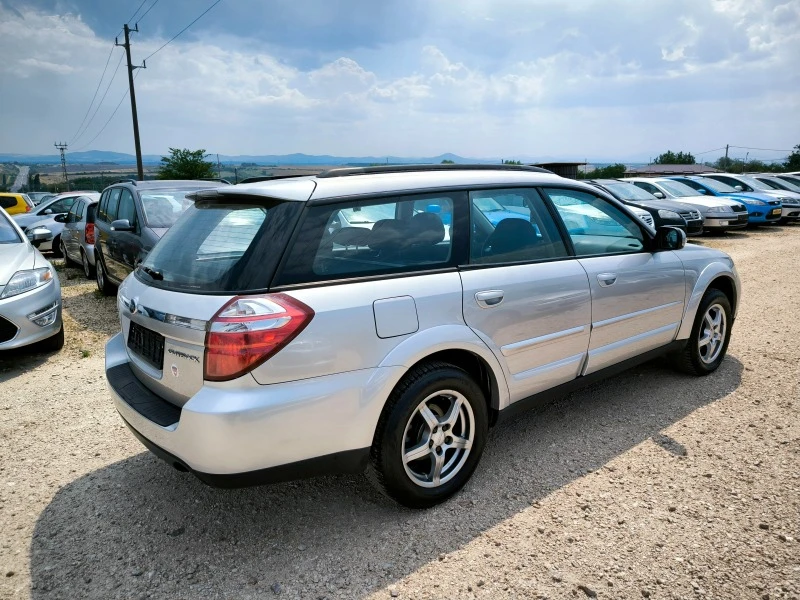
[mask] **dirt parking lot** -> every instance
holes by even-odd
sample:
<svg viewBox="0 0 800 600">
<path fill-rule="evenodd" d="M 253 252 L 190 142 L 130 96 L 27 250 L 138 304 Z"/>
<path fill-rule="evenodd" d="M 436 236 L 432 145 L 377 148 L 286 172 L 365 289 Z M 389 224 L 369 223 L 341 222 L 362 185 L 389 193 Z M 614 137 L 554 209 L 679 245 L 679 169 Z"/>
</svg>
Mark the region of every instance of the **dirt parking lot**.
<svg viewBox="0 0 800 600">
<path fill-rule="evenodd" d="M 149 455 L 124 427 L 107 396 L 103 370 L 103 342 L 119 328 L 114 299 L 101 298 L 76 269 L 61 268 L 68 344 L 58 355 L 0 356 L 0 598 L 89 598 L 416 598 L 800 598 L 800 270 L 800 226 L 786 226 L 706 238 L 701 243 L 728 251 L 734 257 L 745 288 L 727 359 L 717 373 L 701 380 L 677 374 L 658 361 L 596 385 L 493 432 L 481 465 L 464 491 L 443 505 L 423 513 L 406 510 L 381 497 L 361 476 L 340 476 L 234 491 L 211 489 Z"/>
</svg>

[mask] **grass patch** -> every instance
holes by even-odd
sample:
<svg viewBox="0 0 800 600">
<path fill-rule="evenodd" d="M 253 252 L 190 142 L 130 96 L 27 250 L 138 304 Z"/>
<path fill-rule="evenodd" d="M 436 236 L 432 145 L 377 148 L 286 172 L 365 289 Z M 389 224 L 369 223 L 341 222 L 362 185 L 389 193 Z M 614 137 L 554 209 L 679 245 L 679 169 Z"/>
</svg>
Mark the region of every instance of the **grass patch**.
<svg viewBox="0 0 800 600">
<path fill-rule="evenodd" d="M 85 358 L 89 358 L 91 355 L 92 354 L 90 350 L 83 349 L 79 352 L 81 352 L 81 357 L 85 359 Z"/>
</svg>

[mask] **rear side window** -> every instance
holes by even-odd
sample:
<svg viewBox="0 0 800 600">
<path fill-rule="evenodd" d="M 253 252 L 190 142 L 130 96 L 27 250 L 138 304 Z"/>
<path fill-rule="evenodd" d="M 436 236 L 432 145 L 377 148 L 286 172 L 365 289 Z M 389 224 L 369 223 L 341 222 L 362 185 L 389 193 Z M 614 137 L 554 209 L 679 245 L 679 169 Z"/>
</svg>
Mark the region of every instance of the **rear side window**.
<svg viewBox="0 0 800 600">
<path fill-rule="evenodd" d="M 354 201 L 311 207 L 307 212 L 303 223 L 277 281 L 278 285 L 285 285 L 380 274 L 425 270 L 454 266 L 453 214 L 457 196 L 465 196 L 461 191 L 450 194 L 401 196 L 368 201 Z"/>
<path fill-rule="evenodd" d="M 87 206 L 86 211 L 86 223 L 95 223 L 96 210 L 99 204 L 95 203 Z"/>
<path fill-rule="evenodd" d="M 107 208 L 110 191 L 104 191 L 98 204 L 97 218 L 103 221 L 107 221 Z"/>
<path fill-rule="evenodd" d="M 137 222 L 136 215 L 136 209 L 132 195 L 128 190 L 123 189 L 121 194 L 117 212 L 117 219 L 127 219 L 132 226 L 135 226 Z"/>
<path fill-rule="evenodd" d="M 15 207 L 17 205 L 17 201 L 14 197 L 4 196 L 0 196 L 0 207 L 7 209 Z"/>
<path fill-rule="evenodd" d="M 299 218 L 303 203 L 259 198 L 257 203 L 248 198 L 236 199 L 228 196 L 224 202 L 201 201 L 190 204 L 181 217 L 167 232 L 136 271 L 136 277 L 152 286 L 192 293 L 252 293 L 267 289 L 289 238 Z"/>
<path fill-rule="evenodd" d="M 113 221 L 117 219 L 118 210 L 121 193 L 122 190 L 119 188 L 115 188 L 110 191 L 107 205 L 106 210 L 106 219 L 109 221 Z"/>
</svg>

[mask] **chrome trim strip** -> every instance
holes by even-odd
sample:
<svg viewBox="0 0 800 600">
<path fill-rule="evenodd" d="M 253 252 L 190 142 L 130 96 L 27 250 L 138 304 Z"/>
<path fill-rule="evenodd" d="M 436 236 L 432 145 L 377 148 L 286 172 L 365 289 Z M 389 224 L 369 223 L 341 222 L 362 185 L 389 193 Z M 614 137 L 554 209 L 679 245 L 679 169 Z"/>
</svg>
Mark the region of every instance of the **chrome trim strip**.
<svg viewBox="0 0 800 600">
<path fill-rule="evenodd" d="M 513 375 L 513 378 L 518 381 L 538 376 L 550 371 L 583 361 L 583 360 L 587 353 L 583 353 L 565 358 L 561 360 L 550 363 L 531 369 Z"/>
<path fill-rule="evenodd" d="M 598 328 L 618 323 L 626 320 L 635 318 L 674 306 L 683 304 L 682 300 L 673 302 L 623 315 L 597 322 L 592 324 L 592 328 Z"/>
<path fill-rule="evenodd" d="M 581 333 L 585 330 L 586 326 L 580 326 L 573 328 L 537 337 L 506 345 L 501 347 L 501 351 L 504 356 L 510 356 L 527 350 L 533 346 L 546 343 Z"/>
<path fill-rule="evenodd" d="M 208 326 L 208 322 L 203 320 L 190 318 L 172 314 L 166 313 L 135 303 L 135 300 L 130 300 L 126 297 L 118 295 L 118 304 L 126 310 L 129 315 L 138 315 L 167 324 L 194 330 L 202 331 L 206 331 Z"/>
</svg>

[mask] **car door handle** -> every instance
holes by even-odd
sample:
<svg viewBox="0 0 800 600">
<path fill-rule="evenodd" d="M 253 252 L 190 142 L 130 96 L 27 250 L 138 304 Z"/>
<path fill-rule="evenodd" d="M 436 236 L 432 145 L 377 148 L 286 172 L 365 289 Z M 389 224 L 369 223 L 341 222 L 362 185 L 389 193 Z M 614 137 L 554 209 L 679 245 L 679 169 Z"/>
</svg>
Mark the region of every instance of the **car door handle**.
<svg viewBox="0 0 800 600">
<path fill-rule="evenodd" d="M 504 291 L 500 290 L 489 290 L 475 293 L 475 299 L 478 305 L 482 308 L 491 308 L 500 305 L 504 298 Z"/>
<path fill-rule="evenodd" d="M 610 286 L 614 284 L 617 279 L 617 275 L 613 273 L 601 273 L 597 275 L 597 279 L 600 285 L 604 287 Z"/>
</svg>

